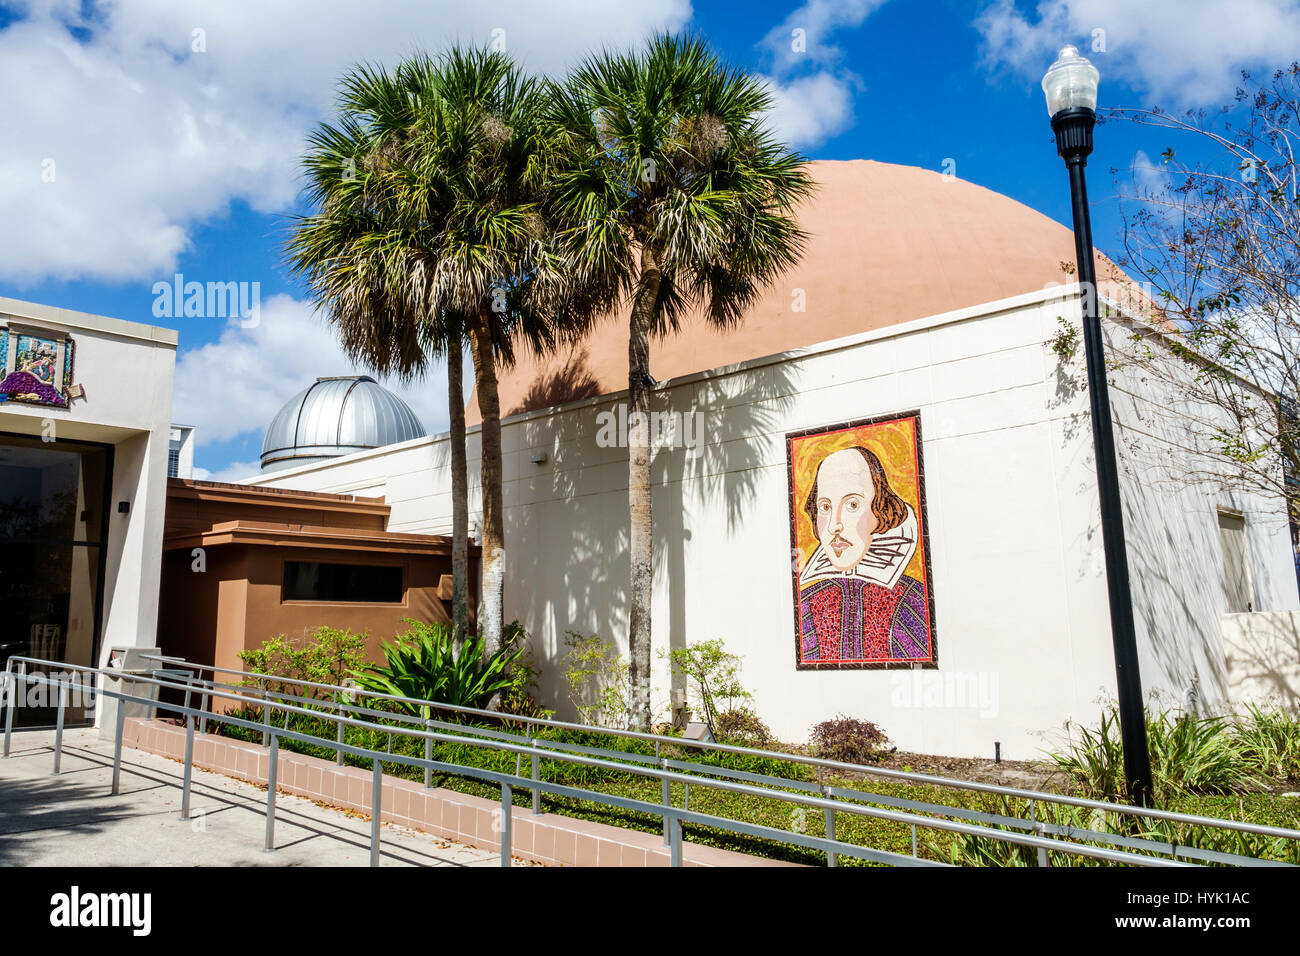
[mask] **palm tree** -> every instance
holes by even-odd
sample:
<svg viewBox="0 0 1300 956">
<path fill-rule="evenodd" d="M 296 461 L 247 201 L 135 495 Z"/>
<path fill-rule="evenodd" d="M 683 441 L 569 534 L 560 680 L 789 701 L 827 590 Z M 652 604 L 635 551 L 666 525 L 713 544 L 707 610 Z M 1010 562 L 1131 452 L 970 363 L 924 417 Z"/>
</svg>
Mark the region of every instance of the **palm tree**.
<svg viewBox="0 0 1300 956">
<path fill-rule="evenodd" d="M 552 346 L 558 334 L 551 325 L 568 315 L 567 282 L 550 250 L 540 201 L 548 180 L 548 146 L 541 124 L 542 90 L 503 53 L 454 48 L 437 57 L 414 55 L 390 72 L 373 66 L 358 66 L 342 79 L 338 122 L 322 124 L 312 135 L 304 162 L 314 214 L 299 218 L 289 249 L 291 268 L 306 278 L 315 301 L 338 330 L 346 352 L 378 368 L 420 368 L 425 350 L 440 349 L 448 353 L 452 435 L 454 500 L 464 502 L 464 420 L 458 412 L 460 342 L 467 342 L 472 356 L 481 415 L 482 550 L 478 623 L 492 651 L 501 646 L 505 552 L 497 362 L 511 360 L 514 338 L 523 336 L 541 350 Z M 464 510 L 453 517 L 457 530 L 465 524 Z"/>
<path fill-rule="evenodd" d="M 764 288 L 800 259 L 805 241 L 793 210 L 814 189 L 804 159 L 776 139 L 763 123 L 773 98 L 763 82 L 721 62 L 700 39 L 660 35 L 637 53 L 603 53 L 585 61 L 553 94 L 549 115 L 560 149 L 551 208 L 560 230 L 561 247 L 572 278 L 587 287 L 629 303 L 629 548 L 631 563 L 629 638 L 632 723 L 642 730 L 650 725 L 651 599 L 653 568 L 650 411 L 650 337 L 671 333 L 697 308 L 713 326 L 734 327 Z"/>
<path fill-rule="evenodd" d="M 445 338 L 448 374 L 449 440 L 451 456 L 451 474 L 453 515 L 452 528 L 452 563 L 453 585 L 452 616 L 453 634 L 462 637 L 467 635 L 469 626 L 468 561 L 468 482 L 466 444 L 465 400 L 463 382 L 463 340 L 462 324 L 454 317 L 448 324 Z"/>
</svg>

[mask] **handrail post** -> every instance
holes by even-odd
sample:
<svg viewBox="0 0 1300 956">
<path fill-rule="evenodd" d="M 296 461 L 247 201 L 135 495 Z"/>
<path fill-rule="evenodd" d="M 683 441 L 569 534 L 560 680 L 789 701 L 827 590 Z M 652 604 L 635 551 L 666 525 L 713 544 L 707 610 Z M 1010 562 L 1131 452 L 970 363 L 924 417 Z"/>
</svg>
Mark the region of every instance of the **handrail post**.
<svg viewBox="0 0 1300 956">
<path fill-rule="evenodd" d="M 1035 801 L 1031 800 L 1029 802 L 1030 819 L 1033 824 L 1033 830 L 1036 835 L 1041 836 L 1045 836 L 1045 826 L 1037 820 Z M 1048 867 L 1050 864 L 1046 848 L 1040 846 L 1037 850 L 1037 865 L 1040 867 Z"/>
<path fill-rule="evenodd" d="M 681 821 L 679 817 L 673 816 L 670 822 L 670 866 L 675 867 L 681 867 L 683 854 Z"/>
<path fill-rule="evenodd" d="M 115 796 L 120 794 L 120 781 L 125 718 L 126 714 L 123 702 L 119 699 L 117 709 L 115 736 L 114 757 L 111 792 Z"/>
<path fill-rule="evenodd" d="M 52 775 L 60 775 L 63 733 L 65 723 L 66 683 L 61 679 L 58 684 L 58 700 L 56 722 L 56 731 Z"/>
<path fill-rule="evenodd" d="M 535 748 L 531 758 L 531 779 L 536 782 L 540 781 L 540 758 L 536 750 L 538 743 L 537 738 L 530 738 L 531 747 Z M 532 815 L 540 815 L 541 811 L 541 793 L 539 788 L 535 787 L 532 790 Z"/>
<path fill-rule="evenodd" d="M 206 733 L 207 723 L 207 715 L 211 708 L 212 701 L 211 696 L 211 691 L 214 685 L 213 681 L 203 681 L 206 689 L 201 699 L 202 713 L 199 724 L 199 733 L 202 734 Z"/>
<path fill-rule="evenodd" d="M 825 824 L 825 834 L 827 838 L 832 841 L 836 841 L 836 817 L 834 809 L 827 807 L 824 812 Z M 833 849 L 828 849 L 827 854 L 827 867 L 837 867 L 837 854 Z M 822 786 L 823 795 L 829 798 L 828 787 Z"/>
<path fill-rule="evenodd" d="M 9 698 L 5 711 L 5 723 L 3 755 L 7 759 L 10 755 L 14 714 L 18 704 L 18 696 L 19 676 L 10 670 L 6 670 L 7 690 Z"/>
<path fill-rule="evenodd" d="M 279 740 L 278 735 L 272 734 L 269 741 L 270 750 L 268 762 L 266 828 L 264 846 L 264 851 L 274 851 L 274 834 L 276 815 L 278 780 L 278 762 Z"/>
<path fill-rule="evenodd" d="M 671 792 L 670 783 L 666 776 L 661 778 L 661 800 L 662 804 L 665 808 L 671 806 Z M 668 814 L 663 815 L 663 836 L 665 845 L 671 844 L 671 835 L 670 818 Z M 667 768 L 667 760 L 661 760 L 661 768 L 666 774 Z"/>
<path fill-rule="evenodd" d="M 270 719 L 269 696 L 266 690 L 266 682 L 264 677 L 259 680 L 259 693 L 262 699 L 263 723 L 264 727 L 262 735 L 261 745 L 266 748 L 269 745 L 270 733 Z"/>
<path fill-rule="evenodd" d="M 382 762 L 377 756 L 373 761 L 373 774 L 371 807 L 372 817 L 370 867 L 378 867 L 380 862 L 381 835 L 382 791 Z"/>
<path fill-rule="evenodd" d="M 341 748 L 344 742 L 344 725 L 342 721 L 342 698 L 341 694 L 336 694 L 336 742 L 340 747 L 336 751 L 336 765 L 342 767 L 345 763 L 344 754 Z"/>
<path fill-rule="evenodd" d="M 501 802 L 502 822 L 501 826 L 500 863 L 501 867 L 510 867 L 512 852 L 512 830 L 513 788 L 507 784 L 503 784 Z"/>
<path fill-rule="evenodd" d="M 424 756 L 426 761 L 432 761 L 432 749 L 433 741 L 431 737 L 427 736 L 425 738 Z M 424 768 L 424 789 L 431 789 L 432 781 L 432 769 L 429 765 Z M 432 732 L 432 722 L 431 718 L 426 717 L 424 722 L 426 732 Z"/>
<path fill-rule="evenodd" d="M 192 713 L 186 713 L 186 736 L 183 781 L 182 806 L 180 819 L 187 821 L 190 817 L 190 803 L 192 787 L 193 754 L 194 734 L 194 718 Z"/>
</svg>

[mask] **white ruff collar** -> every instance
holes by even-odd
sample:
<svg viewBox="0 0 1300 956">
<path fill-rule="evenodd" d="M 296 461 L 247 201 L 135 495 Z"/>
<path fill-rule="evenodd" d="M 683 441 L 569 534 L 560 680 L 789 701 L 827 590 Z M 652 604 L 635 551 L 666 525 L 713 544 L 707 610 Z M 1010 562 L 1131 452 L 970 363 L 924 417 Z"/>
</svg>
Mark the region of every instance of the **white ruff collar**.
<svg viewBox="0 0 1300 956">
<path fill-rule="evenodd" d="M 833 578 L 860 579 L 892 589 L 903 575 L 917 548 L 918 526 L 914 511 L 909 504 L 906 518 L 900 525 L 883 534 L 873 535 L 869 548 L 857 564 L 848 571 L 841 571 L 832 564 L 828 553 L 820 543 L 801 570 L 799 579 L 800 587 L 821 580 Z"/>
</svg>

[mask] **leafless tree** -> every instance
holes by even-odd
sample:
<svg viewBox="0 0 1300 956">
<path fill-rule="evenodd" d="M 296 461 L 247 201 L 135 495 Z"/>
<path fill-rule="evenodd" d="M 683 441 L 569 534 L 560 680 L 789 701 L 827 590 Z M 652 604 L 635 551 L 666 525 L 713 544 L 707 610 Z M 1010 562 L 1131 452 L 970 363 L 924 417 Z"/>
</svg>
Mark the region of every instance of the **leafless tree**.
<svg viewBox="0 0 1300 956">
<path fill-rule="evenodd" d="M 1158 109 L 1119 108 L 1107 111 L 1105 119 L 1129 122 L 1169 134 L 1169 143 L 1157 162 L 1136 166 L 1118 178 L 1125 254 L 1116 263 L 1147 288 L 1146 314 L 1117 343 L 1113 362 L 1153 385 L 1188 422 L 1178 439 L 1188 447 L 1184 478 L 1209 478 L 1287 500 L 1292 519 L 1300 517 L 1300 379 L 1300 186 L 1296 156 L 1300 133 L 1300 65 L 1294 64 L 1260 81 L 1246 72 L 1233 99 L 1219 109 L 1174 114 Z"/>
</svg>

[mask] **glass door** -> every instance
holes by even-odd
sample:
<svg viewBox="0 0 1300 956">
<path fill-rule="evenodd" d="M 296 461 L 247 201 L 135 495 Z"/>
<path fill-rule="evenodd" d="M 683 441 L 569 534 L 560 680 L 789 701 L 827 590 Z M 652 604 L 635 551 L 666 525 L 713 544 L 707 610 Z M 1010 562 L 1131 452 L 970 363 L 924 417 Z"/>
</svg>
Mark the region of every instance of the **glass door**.
<svg viewBox="0 0 1300 956">
<path fill-rule="evenodd" d="M 101 587 L 112 448 L 65 441 L 47 442 L 20 436 L 0 435 L 0 664 L 13 654 L 78 665 L 93 665 L 98 649 Z M 55 700 L 48 691 L 30 687 L 14 715 L 19 727 L 53 724 Z M 83 701 L 75 698 L 65 718 L 70 724 L 88 719 Z"/>
</svg>

